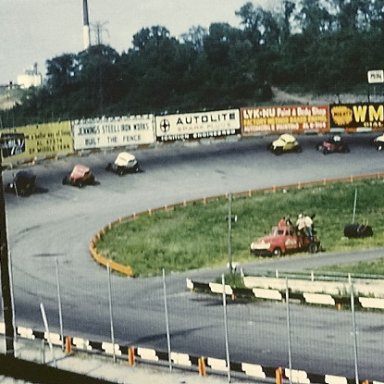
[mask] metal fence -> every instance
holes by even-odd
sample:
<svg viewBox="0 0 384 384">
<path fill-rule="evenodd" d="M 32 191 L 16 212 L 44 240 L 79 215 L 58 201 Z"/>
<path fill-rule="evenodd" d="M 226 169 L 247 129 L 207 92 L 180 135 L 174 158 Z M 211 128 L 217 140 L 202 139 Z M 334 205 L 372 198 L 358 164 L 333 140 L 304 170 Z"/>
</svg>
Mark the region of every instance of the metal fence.
<svg viewBox="0 0 384 384">
<path fill-rule="evenodd" d="M 166 365 L 171 372 L 174 367 L 193 370 L 201 374 L 212 371 L 227 376 L 229 382 L 232 375 L 244 375 L 256 381 L 273 379 L 277 368 L 282 368 L 283 376 L 290 382 L 311 382 L 330 383 L 337 382 L 384 381 L 382 358 L 384 354 L 384 314 L 380 311 L 357 310 L 355 306 L 354 289 L 350 290 L 350 305 L 340 308 L 318 305 L 303 305 L 291 296 L 290 281 L 286 276 L 286 288 L 281 301 L 246 299 L 234 296 L 224 289 L 215 294 L 187 289 L 185 274 L 163 274 L 156 278 L 135 280 L 127 278 L 95 265 L 89 271 L 100 274 L 85 290 L 75 274 L 68 276 L 66 270 L 67 261 L 57 259 L 44 260 L 44 273 L 51 273 L 55 278 L 55 284 L 49 284 L 44 280 L 36 280 L 32 286 L 19 269 L 13 268 L 12 273 L 15 332 L 14 342 L 27 338 L 42 339 L 49 345 L 53 344 L 62 348 L 107 354 L 112 359 L 131 359 L 139 361 Z M 206 282 L 220 277 L 225 288 L 225 274 L 218 276 L 205 276 Z"/>
</svg>

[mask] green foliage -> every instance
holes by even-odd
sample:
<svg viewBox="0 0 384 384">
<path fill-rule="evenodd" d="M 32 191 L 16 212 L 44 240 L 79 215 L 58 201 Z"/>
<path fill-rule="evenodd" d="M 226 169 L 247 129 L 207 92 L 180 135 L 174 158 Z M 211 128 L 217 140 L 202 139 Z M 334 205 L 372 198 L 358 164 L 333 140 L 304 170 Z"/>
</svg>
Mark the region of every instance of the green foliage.
<svg viewBox="0 0 384 384">
<path fill-rule="evenodd" d="M 384 207 L 383 180 L 371 180 L 353 184 L 337 184 L 321 187 L 272 193 L 260 193 L 252 197 L 234 197 L 232 203 L 232 213 L 237 215 L 239 221 L 232 225 L 231 239 L 232 257 L 234 262 L 241 262 L 253 260 L 249 253 L 249 247 L 252 240 L 265 234 L 283 216 L 290 216 L 293 222 L 299 213 L 316 214 L 315 225 L 323 247 L 328 251 L 346 251 L 357 248 L 365 248 L 384 246 Z M 145 215 L 116 226 L 104 236 L 96 246 L 103 255 L 123 264 L 131 265 L 137 275 L 160 274 L 163 268 L 168 271 L 179 271 L 226 264 L 228 259 L 228 201 L 223 197 L 207 204 L 198 203 L 185 207 L 179 207 L 172 211 L 158 211 L 149 216 Z M 347 239 L 343 237 L 344 226 L 352 221 L 355 187 L 358 191 L 355 222 L 368 223 L 373 226 L 374 234 L 373 238 L 357 239 Z"/>
<path fill-rule="evenodd" d="M 68 119 L 145 113 L 176 112 L 190 112 L 203 109 L 210 110 L 220 108 L 237 107 L 271 101 L 272 95 L 270 84 L 284 88 L 294 87 L 318 93 L 331 92 L 337 94 L 356 86 L 366 85 L 366 69 L 383 67 L 384 52 L 381 48 L 384 41 L 384 25 L 383 2 L 375 0 L 355 1 L 281 0 L 281 5 L 272 11 L 254 6 L 252 2 L 247 2 L 235 13 L 240 19 L 241 28 L 235 28 L 225 23 L 213 23 L 207 30 L 201 27 L 192 27 L 179 40 L 171 36 L 166 27 L 156 26 L 141 29 L 133 37 L 133 47 L 120 54 L 110 47 L 103 45 L 91 46 L 88 50 L 77 53 L 68 53 L 47 60 L 47 84 L 40 89 L 32 89 L 14 110 L 1 112 L 0 117 L 4 127 Z"/>
</svg>

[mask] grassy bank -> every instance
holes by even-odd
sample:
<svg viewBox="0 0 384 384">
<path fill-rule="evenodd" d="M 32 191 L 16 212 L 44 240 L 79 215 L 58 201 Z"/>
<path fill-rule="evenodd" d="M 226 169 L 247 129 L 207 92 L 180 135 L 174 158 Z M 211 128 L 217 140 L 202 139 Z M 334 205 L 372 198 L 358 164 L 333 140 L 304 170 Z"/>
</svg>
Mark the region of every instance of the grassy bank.
<svg viewBox="0 0 384 384">
<path fill-rule="evenodd" d="M 249 246 L 251 241 L 269 231 L 272 225 L 276 225 L 281 216 L 288 215 L 295 221 L 299 213 L 316 214 L 315 223 L 323 247 L 328 251 L 346 251 L 350 249 L 384 246 L 384 180 L 369 180 L 350 184 L 336 184 L 308 189 L 282 191 L 274 193 L 260 193 L 250 197 L 232 197 L 232 213 L 237 215 L 239 221 L 232 224 L 232 253 L 234 261 L 242 262 L 254 259 L 249 253 Z M 206 204 L 198 203 L 166 212 L 155 212 L 150 216 L 141 216 L 134 220 L 125 222 L 115 226 L 98 242 L 97 247 L 100 253 L 120 263 L 132 266 L 136 275 L 155 275 L 161 273 L 162 268 L 169 272 L 226 264 L 228 256 L 228 224 L 226 220 L 228 212 L 228 202 L 225 197 Z M 355 191 L 357 189 L 357 202 L 355 214 L 355 222 L 364 223 L 368 222 L 373 227 L 374 237 L 364 239 L 347 239 L 343 237 L 344 225 L 352 222 Z"/>
</svg>

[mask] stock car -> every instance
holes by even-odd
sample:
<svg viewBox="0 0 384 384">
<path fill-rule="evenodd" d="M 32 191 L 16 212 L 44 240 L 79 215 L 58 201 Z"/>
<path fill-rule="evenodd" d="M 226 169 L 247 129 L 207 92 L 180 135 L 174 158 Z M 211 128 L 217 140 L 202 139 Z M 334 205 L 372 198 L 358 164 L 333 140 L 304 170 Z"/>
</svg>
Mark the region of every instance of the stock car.
<svg viewBox="0 0 384 384">
<path fill-rule="evenodd" d="M 316 147 L 317 150 L 322 152 L 325 155 L 331 153 L 349 153 L 350 149 L 347 143 L 338 135 L 335 135 L 322 141 L 322 143 L 318 144 Z"/>
<path fill-rule="evenodd" d="M 23 196 L 24 197 L 29 196 L 35 191 L 36 187 L 36 175 L 32 171 L 26 170 L 18 171 L 13 178 L 13 180 L 11 183 L 6 184 L 4 188 L 5 192 L 13 193 L 19 196 Z"/>
<path fill-rule="evenodd" d="M 285 152 L 295 152 L 299 153 L 302 151 L 302 147 L 298 141 L 293 135 L 285 133 L 281 135 L 275 140 L 269 144 L 267 145 L 267 149 L 271 151 L 273 153 L 277 155 L 279 155 Z"/>
<path fill-rule="evenodd" d="M 141 171 L 141 168 L 137 160 L 134 155 L 128 152 L 120 152 L 113 163 L 108 163 L 106 170 L 111 171 L 121 176 L 130 173 L 136 173 Z"/>
<path fill-rule="evenodd" d="M 95 177 L 89 167 L 86 166 L 81 164 L 76 164 L 68 175 L 63 177 L 62 184 L 65 185 L 69 185 L 76 186 L 80 188 L 81 188 L 86 185 L 94 185 L 96 184 Z"/>
<path fill-rule="evenodd" d="M 384 134 L 383 134 L 379 136 L 378 136 L 373 139 L 372 143 L 375 147 L 377 151 L 382 151 L 384 148 Z"/>
</svg>

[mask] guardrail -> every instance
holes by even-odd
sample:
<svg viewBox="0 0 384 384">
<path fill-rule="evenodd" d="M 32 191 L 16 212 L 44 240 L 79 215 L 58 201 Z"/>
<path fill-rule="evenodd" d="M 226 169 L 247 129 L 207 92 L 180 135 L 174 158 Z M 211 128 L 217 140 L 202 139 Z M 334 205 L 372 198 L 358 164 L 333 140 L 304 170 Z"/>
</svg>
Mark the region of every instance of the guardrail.
<svg viewBox="0 0 384 384">
<path fill-rule="evenodd" d="M 308 286 L 308 281 L 299 281 L 289 281 L 289 295 L 290 299 L 301 304 L 314 305 L 322 305 L 334 307 L 339 310 L 343 308 L 349 308 L 351 304 L 351 294 L 347 288 L 336 286 L 332 288 L 319 285 L 318 287 Z M 258 277 L 248 276 L 244 278 L 245 288 L 236 288 L 229 285 L 225 285 L 225 293 L 234 300 L 260 300 L 284 302 L 286 293 L 286 283 L 285 279 L 279 279 L 263 281 L 257 281 Z M 384 310 L 384 297 L 379 297 L 365 296 L 362 294 L 354 293 L 353 298 L 354 305 L 356 309 L 365 310 Z M 212 282 L 201 282 L 187 279 L 186 284 L 187 288 L 192 291 L 214 294 L 222 294 L 223 289 L 221 284 Z M 368 286 L 367 289 L 373 289 Z"/>
</svg>

